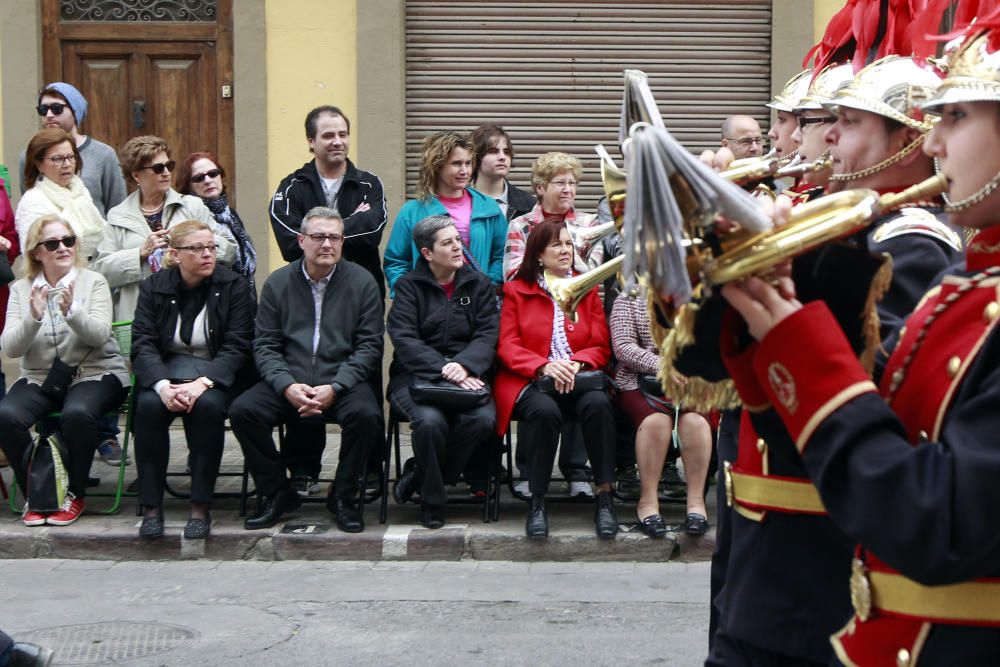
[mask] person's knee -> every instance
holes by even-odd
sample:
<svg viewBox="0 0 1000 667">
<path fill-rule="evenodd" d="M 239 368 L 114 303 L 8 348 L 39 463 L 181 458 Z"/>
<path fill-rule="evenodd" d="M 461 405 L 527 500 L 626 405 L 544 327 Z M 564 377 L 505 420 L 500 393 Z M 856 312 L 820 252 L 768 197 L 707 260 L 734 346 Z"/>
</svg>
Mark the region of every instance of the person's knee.
<svg viewBox="0 0 1000 667">
<path fill-rule="evenodd" d="M 102 416 L 94 411 L 89 407 L 78 402 L 68 401 L 63 407 L 61 413 L 61 421 L 64 434 L 71 434 L 75 433 L 80 429 L 96 428 L 98 418 Z"/>
<path fill-rule="evenodd" d="M 638 434 L 657 439 L 667 439 L 671 436 L 673 429 L 673 420 L 670 415 L 663 413 L 655 413 L 646 417 L 639 426 Z"/>
<path fill-rule="evenodd" d="M 440 410 L 432 409 L 424 409 L 418 411 L 413 417 L 411 423 L 411 429 L 415 436 L 421 437 L 424 436 L 439 438 L 448 434 L 449 430 L 448 420 Z"/>
<path fill-rule="evenodd" d="M 0 401 L 0 430 L 7 432 L 15 430 L 26 430 L 31 426 L 26 417 L 26 411 L 15 406 L 7 401 Z"/>
<path fill-rule="evenodd" d="M 577 399 L 578 403 L 577 410 L 581 416 L 599 416 L 611 420 L 613 419 L 613 407 L 610 399 L 607 394 L 602 391 L 591 391 L 584 394 Z"/>
<path fill-rule="evenodd" d="M 224 395 L 220 392 L 207 391 L 200 396 L 195 403 L 191 411 L 192 417 L 200 423 L 216 424 L 223 425 L 227 416 L 227 407 Z"/>
</svg>

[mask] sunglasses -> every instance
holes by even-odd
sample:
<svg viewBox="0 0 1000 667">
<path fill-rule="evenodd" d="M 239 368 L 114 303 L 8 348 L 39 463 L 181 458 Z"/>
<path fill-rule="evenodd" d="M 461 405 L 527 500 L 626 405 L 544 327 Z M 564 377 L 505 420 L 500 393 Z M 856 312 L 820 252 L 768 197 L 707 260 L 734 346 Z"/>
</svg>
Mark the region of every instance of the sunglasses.
<svg viewBox="0 0 1000 667">
<path fill-rule="evenodd" d="M 221 168 L 218 168 L 207 171 L 206 173 L 197 175 L 192 175 L 190 179 L 192 183 L 199 183 L 203 182 L 207 178 L 215 178 L 220 176 L 224 176 L 224 172 Z"/>
<path fill-rule="evenodd" d="M 140 167 L 139 170 L 152 170 L 156 174 L 162 174 L 166 171 L 173 171 L 176 165 L 175 160 L 171 160 L 164 163 L 157 163 L 143 167 Z"/>
<path fill-rule="evenodd" d="M 39 104 L 36 109 L 39 116 L 45 117 L 51 109 L 54 116 L 61 115 L 68 105 L 64 103 L 53 103 L 49 104 Z"/>
<path fill-rule="evenodd" d="M 50 252 L 56 252 L 61 244 L 67 248 L 73 248 L 76 244 L 77 238 L 74 234 L 60 239 L 54 239 L 42 241 L 38 245 L 43 247 Z"/>
</svg>

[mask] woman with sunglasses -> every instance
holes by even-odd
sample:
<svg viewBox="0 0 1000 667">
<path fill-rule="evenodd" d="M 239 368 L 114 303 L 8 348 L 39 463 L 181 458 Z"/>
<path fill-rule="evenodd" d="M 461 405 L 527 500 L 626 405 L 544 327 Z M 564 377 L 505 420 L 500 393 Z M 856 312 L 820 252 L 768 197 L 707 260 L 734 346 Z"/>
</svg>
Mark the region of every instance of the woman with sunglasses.
<svg viewBox="0 0 1000 667">
<path fill-rule="evenodd" d="M 77 255 L 88 262 L 94 254 L 103 234 L 106 224 L 81 177 L 82 161 L 79 151 L 71 136 L 62 129 L 49 127 L 36 133 L 29 142 L 26 151 L 24 182 L 27 189 L 19 201 L 15 215 L 15 225 L 23 248 L 29 228 L 40 216 L 55 214 L 70 223 L 79 241 Z"/>
<path fill-rule="evenodd" d="M 229 229 L 237 242 L 236 257 L 232 266 L 233 270 L 242 275 L 249 283 L 251 290 L 255 290 L 254 274 L 256 267 L 256 252 L 249 234 L 243 222 L 235 210 L 230 206 L 223 180 L 226 174 L 217 157 L 210 151 L 200 151 L 189 154 L 180 165 L 177 172 L 178 191 L 184 195 L 199 196 L 212 213 L 217 223 Z"/>
<path fill-rule="evenodd" d="M 211 212 L 198 197 L 180 194 L 172 188 L 171 180 L 175 164 L 170 158 L 168 144 L 158 137 L 148 135 L 131 138 L 121 149 L 122 172 L 139 187 L 122 202 L 109 211 L 107 228 L 99 245 L 93 268 L 105 275 L 114 293 L 114 315 L 116 321 L 132 319 L 139 292 L 139 282 L 145 277 L 159 270 L 168 245 L 168 231 L 171 226 L 187 220 L 197 220 L 205 223 L 212 229 L 218 249 L 217 258 L 224 265 L 231 265 L 236 255 L 236 243 L 229 229 L 216 223 Z"/>
<path fill-rule="evenodd" d="M 21 358 L 21 374 L 0 404 L 0 446 L 12 465 L 18 485 L 27 490 L 24 455 L 31 442 L 30 428 L 42 417 L 54 411 L 61 412 L 61 434 L 67 450 L 68 491 L 64 504 L 57 512 L 43 513 L 32 510 L 29 495 L 22 518 L 26 526 L 69 525 L 82 514 L 90 467 L 97 447 L 100 417 L 117 408 L 124 398 L 130 377 L 111 327 L 111 295 L 107 280 L 99 273 L 84 268 L 77 252 L 78 240 L 69 222 L 51 214 L 34 221 L 26 236 L 26 276 L 12 285 L 6 323 L 0 339 L 0 346 L 10 358 Z M 61 363 L 77 369 L 64 395 L 49 390 L 45 383 L 52 367 Z"/>
</svg>

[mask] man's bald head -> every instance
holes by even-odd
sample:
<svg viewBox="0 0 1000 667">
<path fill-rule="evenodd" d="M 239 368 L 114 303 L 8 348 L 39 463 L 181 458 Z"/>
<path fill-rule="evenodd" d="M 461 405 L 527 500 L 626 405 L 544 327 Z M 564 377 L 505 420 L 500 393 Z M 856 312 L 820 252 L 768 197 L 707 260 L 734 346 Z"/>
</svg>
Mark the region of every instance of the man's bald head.
<svg viewBox="0 0 1000 667">
<path fill-rule="evenodd" d="M 723 121 L 721 130 L 722 138 L 719 145 L 729 148 L 737 159 L 762 156 L 763 152 L 764 140 L 761 129 L 758 123 L 753 117 L 745 115 L 735 115 L 727 118 Z"/>
</svg>

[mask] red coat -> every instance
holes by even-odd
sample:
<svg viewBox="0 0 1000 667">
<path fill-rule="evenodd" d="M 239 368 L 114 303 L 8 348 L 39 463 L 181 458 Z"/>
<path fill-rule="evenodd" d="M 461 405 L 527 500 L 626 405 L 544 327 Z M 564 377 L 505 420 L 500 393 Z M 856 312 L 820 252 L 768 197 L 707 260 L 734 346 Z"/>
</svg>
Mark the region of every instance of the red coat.
<svg viewBox="0 0 1000 667">
<path fill-rule="evenodd" d="M 14 223 L 15 217 L 5 190 L 3 179 L 0 179 L 0 235 L 7 238 L 11 245 L 6 254 L 12 267 L 20 251 L 18 237 Z M 9 286 L 0 286 L 0 332 L 4 328 L 9 292 Z"/>
<path fill-rule="evenodd" d="M 498 433 L 502 435 L 507 431 L 515 403 L 523 388 L 536 377 L 539 370 L 547 363 L 551 344 L 553 317 L 553 301 L 537 284 L 515 279 L 505 284 L 497 357 L 500 362 L 494 389 L 496 404 Z M 584 363 L 591 369 L 604 369 L 610 361 L 609 331 L 596 286 L 582 300 L 577 309 L 578 320 L 575 324 L 565 320 L 566 336 L 573 353 L 570 359 Z"/>
</svg>

